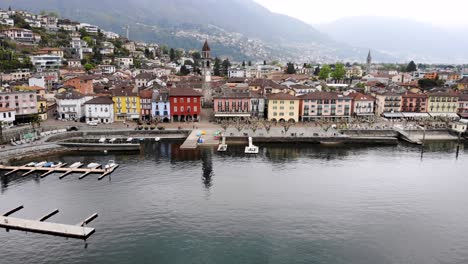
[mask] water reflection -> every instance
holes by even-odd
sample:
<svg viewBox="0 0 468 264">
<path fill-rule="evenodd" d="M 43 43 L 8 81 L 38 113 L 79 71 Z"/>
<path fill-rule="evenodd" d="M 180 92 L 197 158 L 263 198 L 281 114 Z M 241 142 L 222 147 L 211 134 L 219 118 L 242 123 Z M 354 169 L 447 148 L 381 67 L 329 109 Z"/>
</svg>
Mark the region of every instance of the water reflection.
<svg viewBox="0 0 468 264">
<path fill-rule="evenodd" d="M 205 188 L 209 189 L 211 188 L 213 184 L 212 179 L 214 175 L 212 158 L 213 150 L 211 149 L 201 149 L 200 152 L 201 152 L 202 166 L 202 180 L 205 187 Z"/>
</svg>

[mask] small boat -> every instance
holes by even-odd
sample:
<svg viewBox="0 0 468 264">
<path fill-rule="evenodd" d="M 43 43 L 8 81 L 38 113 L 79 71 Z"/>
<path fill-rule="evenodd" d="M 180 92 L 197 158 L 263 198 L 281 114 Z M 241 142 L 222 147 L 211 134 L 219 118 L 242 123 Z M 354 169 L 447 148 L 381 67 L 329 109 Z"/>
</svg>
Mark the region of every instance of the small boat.
<svg viewBox="0 0 468 264">
<path fill-rule="evenodd" d="M 155 140 L 155 142 L 159 142 L 161 139 L 162 138 L 156 137 Z"/>
<path fill-rule="evenodd" d="M 78 168 L 84 165 L 82 164 L 84 163 L 78 162 L 73 163 L 72 166 L 71 164 L 69 168 Z"/>
<path fill-rule="evenodd" d="M 129 142 L 129 143 L 133 141 L 133 138 L 129 138 L 128 137 L 127 142 Z"/>
<path fill-rule="evenodd" d="M 114 138 L 113 138 L 108 142 L 113 143 L 118 139 Z"/>
<path fill-rule="evenodd" d="M 105 143 L 107 139 L 105 138 L 101 138 L 99 141 L 99 143 Z"/>
<path fill-rule="evenodd" d="M 335 146 L 343 144 L 343 142 L 335 141 L 320 141 L 320 144 L 330 146 Z"/>
<path fill-rule="evenodd" d="M 53 165 L 52 163 L 51 168 L 58 168 L 62 166 L 63 165 L 65 164 L 61 162 L 55 163 L 57 162 L 53 162 Z"/>
<path fill-rule="evenodd" d="M 36 163 L 34 167 L 42 167 L 46 164 L 48 163 L 45 161 L 37 163 Z"/>
<path fill-rule="evenodd" d="M 51 168 L 54 164 L 54 162 L 48 162 L 44 164 L 43 167 L 46 168 Z"/>
<path fill-rule="evenodd" d="M 110 169 L 116 166 L 117 165 L 114 160 L 109 160 L 109 161 L 105 166 L 104 168 L 106 169 Z"/>
<path fill-rule="evenodd" d="M 219 143 L 218 150 L 216 151 L 221 152 L 226 152 L 228 147 L 228 145 L 226 143 L 226 138 L 224 137 L 222 138 L 222 142 L 220 145 Z"/>
<path fill-rule="evenodd" d="M 101 166 L 101 164 L 95 163 L 91 163 L 89 164 L 88 164 L 87 168 L 92 169 L 93 169 L 97 168 Z"/>
<path fill-rule="evenodd" d="M 26 167 L 35 167 L 36 163 L 37 162 L 33 162 L 29 163 L 23 166 Z"/>
</svg>

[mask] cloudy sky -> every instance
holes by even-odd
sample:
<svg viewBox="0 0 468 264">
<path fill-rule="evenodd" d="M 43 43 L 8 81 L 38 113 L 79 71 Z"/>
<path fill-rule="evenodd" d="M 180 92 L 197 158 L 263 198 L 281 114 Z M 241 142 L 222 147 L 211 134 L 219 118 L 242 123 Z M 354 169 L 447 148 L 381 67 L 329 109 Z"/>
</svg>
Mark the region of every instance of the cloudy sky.
<svg viewBox="0 0 468 264">
<path fill-rule="evenodd" d="M 387 1 L 363 0 L 353 0 L 355 1 L 344 0 L 254 0 L 274 12 L 285 14 L 302 20 L 307 23 L 316 24 L 328 23 L 342 17 L 351 16 L 374 15 L 400 17 L 410 18 L 442 27 L 449 27 L 454 26 L 459 27 L 468 26 L 468 17 L 466 13 L 468 9 L 468 0 L 446 0 L 442 1 L 426 0 L 397 0 Z"/>
</svg>

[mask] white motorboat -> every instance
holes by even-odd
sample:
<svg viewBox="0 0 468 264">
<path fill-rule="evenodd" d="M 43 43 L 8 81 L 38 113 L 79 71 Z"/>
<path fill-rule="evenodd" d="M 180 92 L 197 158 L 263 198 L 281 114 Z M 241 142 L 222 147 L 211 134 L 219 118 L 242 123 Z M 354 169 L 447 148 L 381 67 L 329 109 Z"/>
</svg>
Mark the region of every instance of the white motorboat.
<svg viewBox="0 0 468 264">
<path fill-rule="evenodd" d="M 162 138 L 156 137 L 155 140 L 157 142 L 159 142 L 161 139 Z"/>
<path fill-rule="evenodd" d="M 82 162 L 76 162 L 72 164 L 72 166 L 71 164 L 69 168 L 78 168 L 84 165 L 83 164 Z"/>
<path fill-rule="evenodd" d="M 107 139 L 105 138 L 101 138 L 99 141 L 99 143 L 105 143 Z"/>
<path fill-rule="evenodd" d="M 118 139 L 114 138 L 113 138 L 108 142 L 113 143 Z"/>
<path fill-rule="evenodd" d="M 218 150 L 216 151 L 221 152 L 226 152 L 228 147 L 228 145 L 226 143 L 226 138 L 224 137 L 222 138 L 222 142 L 220 145 L 219 143 Z"/>
<path fill-rule="evenodd" d="M 108 160 L 110 161 L 106 164 L 104 168 L 106 169 L 110 169 L 116 166 L 117 166 L 117 165 L 114 160 Z"/>
<path fill-rule="evenodd" d="M 55 162 L 49 167 L 54 168 L 58 168 L 64 165 L 65 164 L 61 162 L 55 163 Z"/>
<path fill-rule="evenodd" d="M 47 161 L 45 161 L 37 163 L 33 166 L 36 167 L 43 167 L 46 163 L 47 165 Z"/>
<path fill-rule="evenodd" d="M 92 169 L 93 169 L 97 168 L 101 166 L 101 164 L 97 163 L 91 163 L 89 164 L 88 164 L 87 168 Z"/>
<path fill-rule="evenodd" d="M 255 146 L 254 146 L 252 141 L 253 141 L 252 137 L 249 137 L 249 147 L 248 145 L 245 149 L 245 153 L 248 154 L 258 154 L 259 152 L 259 147 Z"/>
<path fill-rule="evenodd" d="M 36 163 L 37 162 L 33 162 L 29 163 L 23 166 L 28 167 L 35 167 Z"/>
<path fill-rule="evenodd" d="M 128 138 L 127 141 L 129 143 L 131 143 L 133 140 L 133 138 Z"/>
</svg>

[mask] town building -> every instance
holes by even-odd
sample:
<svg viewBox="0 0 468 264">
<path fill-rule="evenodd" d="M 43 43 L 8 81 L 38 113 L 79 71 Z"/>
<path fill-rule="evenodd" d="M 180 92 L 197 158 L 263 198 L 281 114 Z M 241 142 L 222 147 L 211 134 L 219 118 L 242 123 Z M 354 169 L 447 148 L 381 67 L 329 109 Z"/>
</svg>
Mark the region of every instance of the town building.
<svg viewBox="0 0 468 264">
<path fill-rule="evenodd" d="M 153 74 L 146 72 L 138 74 L 135 78 L 135 82 L 138 88 L 142 87 L 146 87 L 149 81 L 150 81 L 156 78 L 153 75 Z"/>
<path fill-rule="evenodd" d="M 452 116 L 454 117 L 458 115 L 452 115 L 457 113 L 459 109 L 459 102 L 458 104 L 459 97 L 457 94 L 450 92 L 434 92 L 428 94 L 428 113 L 432 116 L 441 115 L 448 116 Z"/>
<path fill-rule="evenodd" d="M 228 119 L 241 118 L 246 119 L 252 116 L 251 95 L 249 89 L 239 89 L 225 88 L 221 94 L 213 97 L 214 103 L 214 114 L 215 118 L 220 119 Z"/>
<path fill-rule="evenodd" d="M 152 103 L 153 91 L 151 90 L 141 90 L 139 94 L 140 100 L 141 116 L 141 120 L 146 121 L 147 121 L 151 120 L 152 116 Z"/>
<path fill-rule="evenodd" d="M 93 97 L 88 97 L 76 91 L 71 89 L 56 95 L 56 99 L 58 118 L 62 120 L 79 120 L 85 117 L 84 103 Z"/>
<path fill-rule="evenodd" d="M 418 93 L 412 93 L 408 92 L 402 95 L 402 105 L 401 103 L 402 108 L 401 111 L 407 113 L 426 113 L 427 111 L 427 96 L 426 94 Z"/>
<path fill-rule="evenodd" d="M 376 115 L 380 116 L 386 113 L 400 113 L 401 111 L 401 107 L 402 95 L 401 95 L 397 93 L 390 92 L 386 92 L 386 93 L 376 95 Z"/>
<path fill-rule="evenodd" d="M 299 122 L 300 107 L 300 103 L 301 99 L 292 95 L 284 93 L 277 93 L 275 94 L 271 94 L 267 96 L 268 104 L 268 120 L 275 122 Z"/>
<path fill-rule="evenodd" d="M 132 57 L 117 57 L 119 58 L 115 58 L 115 63 L 119 66 L 123 68 L 129 68 L 133 66 L 134 65 L 134 61 Z"/>
<path fill-rule="evenodd" d="M 112 74 L 116 72 L 116 67 L 113 65 L 98 65 L 98 69 L 100 69 L 101 70 L 103 74 Z"/>
<path fill-rule="evenodd" d="M 331 119 L 333 120 L 346 118 L 350 119 L 352 112 L 352 97 L 346 96 L 342 94 L 333 92 L 315 92 L 300 96 L 301 102 L 301 106 L 300 113 L 302 121 L 314 121 L 318 119 Z"/>
<path fill-rule="evenodd" d="M 61 57 L 57 55 L 51 55 L 46 54 L 42 55 L 35 55 L 30 57 L 32 65 L 39 71 L 41 71 L 45 69 L 57 69 L 61 67 L 62 63 L 62 57 Z"/>
<path fill-rule="evenodd" d="M 0 107 L 0 120 L 1 126 L 9 126 L 13 124 L 15 120 L 15 109 L 10 108 Z"/>
<path fill-rule="evenodd" d="M 0 108 L 5 108 L 14 109 L 15 111 L 16 118 L 27 118 L 27 117 L 38 113 L 37 110 L 37 97 L 36 92 L 26 91 L 17 91 L 19 92 L 4 93 L 0 93 Z"/>
<path fill-rule="evenodd" d="M 376 115 L 375 114 L 375 99 L 373 96 L 365 94 L 359 93 L 352 93 L 348 95 L 348 96 L 352 98 L 352 109 L 351 111 L 352 115 L 359 117 L 372 116 Z"/>
<path fill-rule="evenodd" d="M 164 122 L 170 122 L 171 118 L 171 112 L 169 92 L 167 89 L 161 89 L 158 91 L 154 91 L 153 93 L 152 104 L 152 113 L 153 119 L 155 119 Z"/>
<path fill-rule="evenodd" d="M 44 121 L 48 119 L 48 111 L 47 100 L 43 97 L 38 95 L 37 98 L 37 106 L 39 118 L 42 121 Z"/>
<path fill-rule="evenodd" d="M 71 78 L 63 82 L 64 86 L 69 86 L 73 87 L 79 92 L 84 95 L 89 95 L 94 94 L 93 85 L 93 76 L 85 75 L 81 76 L 79 76 Z"/>
<path fill-rule="evenodd" d="M 29 43 L 36 43 L 40 42 L 41 38 L 41 36 L 40 35 L 35 33 L 31 30 L 19 28 L 11 27 L 12 28 L 5 29 L 1 31 L 4 35 L 12 40 L 20 42 Z"/>
<path fill-rule="evenodd" d="M 464 77 L 463 79 L 459 80 L 457 86 L 458 90 L 468 90 L 468 77 Z"/>
<path fill-rule="evenodd" d="M 137 91 L 134 91 L 134 87 L 128 86 L 120 86 L 113 89 L 112 90 L 114 105 L 115 121 L 135 120 L 139 120 L 141 111 L 140 103 L 140 99 Z"/>
<path fill-rule="evenodd" d="M 201 106 L 201 102 L 202 94 L 190 88 L 171 88 L 169 91 L 170 103 L 172 120 L 177 122 L 194 121 L 200 121 Z"/>
<path fill-rule="evenodd" d="M 110 124 L 114 122 L 114 102 L 110 96 L 101 96 L 92 99 L 86 102 L 85 103 L 85 111 L 86 121 L 91 122 L 89 121 L 94 121 L 105 124 Z"/>
<path fill-rule="evenodd" d="M 468 119 L 468 94 L 461 94 L 459 97 L 459 105 L 458 114 L 463 118 Z"/>
</svg>

